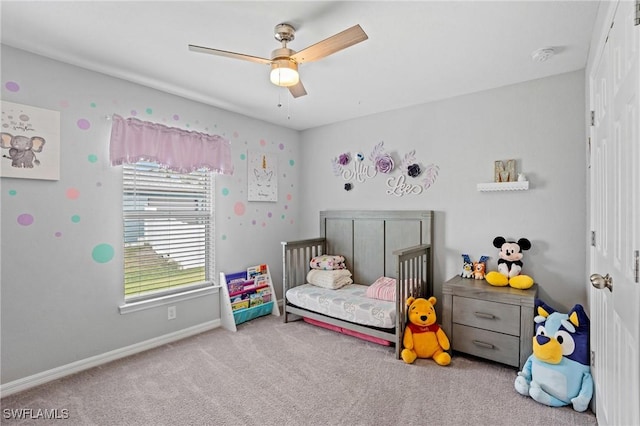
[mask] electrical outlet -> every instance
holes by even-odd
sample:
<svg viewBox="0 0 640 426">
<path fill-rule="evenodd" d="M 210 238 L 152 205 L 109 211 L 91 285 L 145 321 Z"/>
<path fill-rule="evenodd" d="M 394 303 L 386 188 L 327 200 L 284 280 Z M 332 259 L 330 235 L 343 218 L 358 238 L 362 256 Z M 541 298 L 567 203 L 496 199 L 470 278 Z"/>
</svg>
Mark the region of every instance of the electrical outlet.
<svg viewBox="0 0 640 426">
<path fill-rule="evenodd" d="M 175 319 L 177 315 L 176 308 L 175 306 L 169 306 L 168 309 L 168 320 L 170 320 Z"/>
</svg>

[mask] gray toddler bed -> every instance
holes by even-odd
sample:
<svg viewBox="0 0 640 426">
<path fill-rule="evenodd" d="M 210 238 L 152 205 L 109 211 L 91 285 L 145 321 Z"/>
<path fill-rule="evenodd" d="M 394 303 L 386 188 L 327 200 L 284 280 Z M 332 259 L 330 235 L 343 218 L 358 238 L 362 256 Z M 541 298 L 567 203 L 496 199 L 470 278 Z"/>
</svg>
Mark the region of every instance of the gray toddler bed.
<svg viewBox="0 0 640 426">
<path fill-rule="evenodd" d="M 409 296 L 420 297 L 430 297 L 433 291 L 432 243 L 433 233 L 433 211 L 390 211 L 353 210 L 349 211 L 320 211 L 320 237 L 298 241 L 282 242 L 283 255 L 284 322 L 304 318 L 332 328 L 389 342 L 395 346 L 396 357 L 400 358 L 402 339 L 406 322 L 406 300 Z M 353 285 L 349 285 L 337 290 L 325 290 L 308 284 L 306 279 L 311 258 L 324 254 L 345 256 L 347 269 L 352 272 Z M 380 277 L 396 278 L 395 300 L 386 302 L 366 297 L 361 289 L 372 284 Z M 315 292 L 320 304 L 306 304 L 307 294 L 298 295 L 307 288 Z M 346 319 L 335 314 L 337 309 L 347 312 Z M 367 315 L 374 318 L 374 322 L 361 318 Z"/>
</svg>

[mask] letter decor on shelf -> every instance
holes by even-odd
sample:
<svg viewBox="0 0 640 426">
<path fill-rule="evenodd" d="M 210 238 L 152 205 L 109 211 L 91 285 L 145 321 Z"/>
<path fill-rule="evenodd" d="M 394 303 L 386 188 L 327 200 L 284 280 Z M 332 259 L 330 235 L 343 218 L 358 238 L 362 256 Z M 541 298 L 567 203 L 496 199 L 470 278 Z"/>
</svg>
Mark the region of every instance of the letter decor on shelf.
<svg viewBox="0 0 640 426">
<path fill-rule="evenodd" d="M 350 152 L 345 152 L 331 160 L 334 175 L 348 182 L 344 187 L 349 192 L 354 186 L 353 182 L 364 183 L 374 178 L 379 174 L 389 175 L 386 179 L 387 194 L 399 197 L 407 195 L 418 195 L 432 186 L 437 178 L 439 167 L 434 164 L 429 164 L 424 172 L 415 158 L 415 149 L 405 155 L 401 163 L 400 167 L 396 167 L 395 162 L 392 155 L 385 151 L 383 140 L 373 148 L 368 157 L 368 162 L 366 162 L 367 157 L 361 152 L 356 153 L 354 158 Z M 396 171 L 400 173 L 393 176 Z"/>
</svg>

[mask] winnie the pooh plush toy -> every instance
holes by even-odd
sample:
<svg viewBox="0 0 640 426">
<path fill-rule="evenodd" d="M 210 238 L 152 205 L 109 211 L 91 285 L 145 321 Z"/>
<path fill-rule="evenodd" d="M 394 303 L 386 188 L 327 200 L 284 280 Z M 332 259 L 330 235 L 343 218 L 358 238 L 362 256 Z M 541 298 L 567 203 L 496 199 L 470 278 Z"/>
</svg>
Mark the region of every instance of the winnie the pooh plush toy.
<svg viewBox="0 0 640 426">
<path fill-rule="evenodd" d="M 405 329 L 403 340 L 403 344 L 404 348 L 401 353 L 401 357 L 406 363 L 411 364 L 418 358 L 433 358 L 436 363 L 443 366 L 449 365 L 451 361 L 451 356 L 445 351 L 450 349 L 450 342 L 444 331 L 440 327 L 437 323 L 436 312 L 434 306 L 437 301 L 435 297 L 430 297 L 429 299 L 409 297 L 406 303 L 409 307 L 408 312 L 408 323 Z"/>
</svg>

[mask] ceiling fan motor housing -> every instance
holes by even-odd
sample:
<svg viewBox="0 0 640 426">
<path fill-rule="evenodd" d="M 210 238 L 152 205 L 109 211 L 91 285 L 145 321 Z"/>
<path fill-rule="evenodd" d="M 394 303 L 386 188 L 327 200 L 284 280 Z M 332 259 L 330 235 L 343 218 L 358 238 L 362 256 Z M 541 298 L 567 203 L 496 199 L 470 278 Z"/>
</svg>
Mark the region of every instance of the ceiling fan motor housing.
<svg viewBox="0 0 640 426">
<path fill-rule="evenodd" d="M 295 39 L 295 31 L 294 27 L 286 23 L 282 23 L 275 26 L 274 31 L 275 32 L 274 36 L 276 40 L 285 44 Z"/>
</svg>

